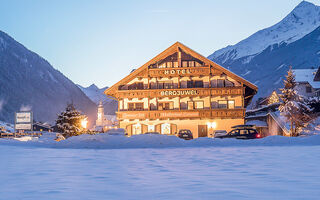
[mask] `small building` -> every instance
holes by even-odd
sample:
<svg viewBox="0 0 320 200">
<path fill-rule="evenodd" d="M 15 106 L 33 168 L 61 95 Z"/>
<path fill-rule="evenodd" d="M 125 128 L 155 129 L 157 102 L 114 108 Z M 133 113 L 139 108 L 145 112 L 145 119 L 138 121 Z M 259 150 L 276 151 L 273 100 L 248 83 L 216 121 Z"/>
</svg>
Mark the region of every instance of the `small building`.
<svg viewBox="0 0 320 200">
<path fill-rule="evenodd" d="M 320 97 L 320 73 L 319 69 L 294 69 L 293 72 L 295 76 L 296 84 L 297 82 L 296 88 L 295 88 L 298 93 L 299 94 L 305 97 Z"/>
<path fill-rule="evenodd" d="M 192 131 L 194 138 L 201 137 L 206 137 L 211 134 L 214 130 L 223 130 L 230 131 L 232 126 L 244 124 L 245 111 L 254 96 L 257 92 L 257 86 L 217 64 L 180 43 L 177 42 L 139 68 L 132 72 L 110 88 L 106 89 L 105 94 L 118 100 L 118 107 L 117 118 L 119 121 L 120 128 L 124 128 L 129 135 L 142 134 L 148 132 L 158 132 L 161 134 L 175 134 L 181 129 L 188 129 Z"/>
<path fill-rule="evenodd" d="M 96 123 L 94 129 L 96 131 L 105 131 L 110 129 L 115 128 L 118 126 L 118 122 L 115 115 L 105 115 L 104 113 L 104 109 L 102 101 L 100 101 L 98 106 L 98 110 Z"/>
<path fill-rule="evenodd" d="M 34 124 L 33 122 L 33 131 L 38 131 L 43 132 L 41 131 L 51 132 L 53 131 L 53 127 L 52 129 L 51 125 L 39 122 L 35 122 Z"/>
</svg>

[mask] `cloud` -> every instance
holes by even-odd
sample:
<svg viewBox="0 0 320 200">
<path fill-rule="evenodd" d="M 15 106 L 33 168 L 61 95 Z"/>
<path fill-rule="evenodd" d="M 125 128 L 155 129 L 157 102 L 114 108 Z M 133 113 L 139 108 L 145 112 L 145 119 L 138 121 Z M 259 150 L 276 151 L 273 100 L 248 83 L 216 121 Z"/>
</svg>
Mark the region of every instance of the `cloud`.
<svg viewBox="0 0 320 200">
<path fill-rule="evenodd" d="M 20 110 L 21 111 L 31 111 L 32 107 L 33 106 L 27 105 L 21 105 Z"/>
</svg>

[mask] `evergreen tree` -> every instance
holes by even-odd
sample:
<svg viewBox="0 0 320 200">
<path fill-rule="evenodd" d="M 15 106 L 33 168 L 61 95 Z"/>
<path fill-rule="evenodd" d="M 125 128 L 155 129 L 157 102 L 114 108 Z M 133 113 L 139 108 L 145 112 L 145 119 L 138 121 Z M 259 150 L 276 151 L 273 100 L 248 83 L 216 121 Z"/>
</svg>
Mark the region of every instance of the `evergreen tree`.
<svg viewBox="0 0 320 200">
<path fill-rule="evenodd" d="M 74 108 L 73 104 L 68 104 L 65 111 L 63 111 L 59 116 L 58 114 L 58 119 L 56 120 L 56 124 L 58 129 L 63 135 L 65 138 L 82 134 L 85 130 L 81 125 L 82 120 L 86 119 L 85 115 L 81 115 L 81 113 Z"/>
<path fill-rule="evenodd" d="M 296 84 L 295 79 L 295 74 L 294 76 L 291 66 L 290 68 L 287 75 L 286 76 L 286 80 L 284 80 L 284 88 L 279 90 L 283 93 L 281 94 L 280 95 L 280 99 L 281 97 L 282 101 L 279 107 L 279 109 L 281 113 L 281 115 L 285 116 L 286 118 L 290 123 L 291 136 L 298 136 L 299 134 L 299 130 L 303 127 L 307 126 L 308 124 L 312 119 L 310 115 L 312 110 L 309 108 L 308 104 L 305 99 L 298 94 L 297 93 L 295 89 Z"/>
</svg>

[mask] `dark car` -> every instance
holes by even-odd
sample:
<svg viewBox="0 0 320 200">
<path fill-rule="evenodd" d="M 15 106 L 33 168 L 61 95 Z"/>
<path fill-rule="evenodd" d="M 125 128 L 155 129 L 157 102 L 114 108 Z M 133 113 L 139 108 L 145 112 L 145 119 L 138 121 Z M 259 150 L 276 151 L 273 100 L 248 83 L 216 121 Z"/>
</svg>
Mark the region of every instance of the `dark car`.
<svg viewBox="0 0 320 200">
<path fill-rule="evenodd" d="M 231 127 L 235 129 L 231 131 L 228 134 L 224 135 L 219 135 L 214 138 L 228 138 L 245 139 L 256 139 L 261 138 L 261 136 L 257 131 L 257 130 L 252 127 L 254 126 L 241 125 L 237 126 Z"/>
<path fill-rule="evenodd" d="M 179 129 L 178 136 L 178 137 L 183 139 L 188 140 L 193 139 L 193 135 L 191 131 L 187 129 L 181 129 L 180 131 Z"/>
</svg>

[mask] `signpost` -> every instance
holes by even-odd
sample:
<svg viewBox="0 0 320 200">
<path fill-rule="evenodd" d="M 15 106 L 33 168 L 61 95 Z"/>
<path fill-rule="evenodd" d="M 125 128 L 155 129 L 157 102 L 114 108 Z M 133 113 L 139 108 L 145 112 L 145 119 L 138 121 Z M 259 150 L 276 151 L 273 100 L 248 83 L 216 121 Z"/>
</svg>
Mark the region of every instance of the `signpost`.
<svg viewBox="0 0 320 200">
<path fill-rule="evenodd" d="M 33 125 L 32 127 L 33 121 L 33 116 L 31 111 L 20 111 L 15 113 L 15 132 L 18 131 L 32 131 L 33 129 Z"/>
</svg>

